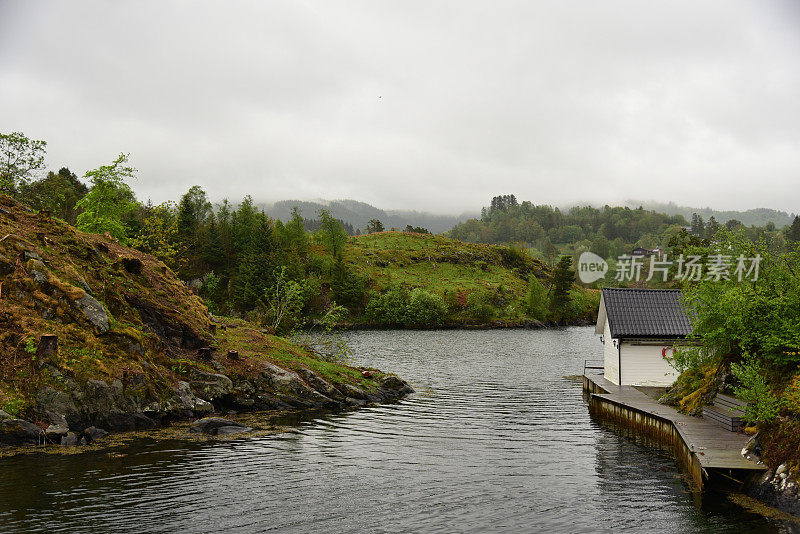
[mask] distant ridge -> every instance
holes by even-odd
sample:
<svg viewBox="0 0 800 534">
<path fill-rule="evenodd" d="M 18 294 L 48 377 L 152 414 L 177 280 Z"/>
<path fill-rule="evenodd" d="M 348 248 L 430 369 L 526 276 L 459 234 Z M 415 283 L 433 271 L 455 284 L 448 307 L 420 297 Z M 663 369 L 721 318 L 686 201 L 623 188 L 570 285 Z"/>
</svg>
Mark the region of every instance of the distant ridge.
<svg viewBox="0 0 800 534">
<path fill-rule="evenodd" d="M 349 223 L 355 228 L 363 230 L 371 219 L 379 219 L 386 229 L 395 228 L 403 229 L 408 225 L 425 228 L 434 233 L 443 233 L 459 223 L 478 216 L 478 213 L 466 213 L 457 216 L 447 215 L 439 215 L 426 212 L 407 210 L 384 210 L 363 202 L 350 199 L 336 200 L 324 200 L 320 199 L 312 201 L 292 200 L 283 200 L 272 203 L 259 202 L 258 206 L 264 210 L 271 217 L 285 221 L 289 219 L 293 208 L 297 207 L 305 218 L 311 219 L 316 218 L 319 210 L 324 208 L 330 211 L 333 217 Z"/>
<path fill-rule="evenodd" d="M 673 202 L 666 203 L 650 201 L 648 202 L 629 200 L 624 203 L 631 208 L 641 206 L 646 209 L 670 215 L 683 215 L 687 220 L 691 220 L 692 214 L 696 213 L 707 220 L 712 216 L 722 225 L 729 220 L 736 219 L 746 226 L 762 226 L 771 221 L 779 228 L 792 223 L 795 215 L 768 208 L 757 208 L 744 211 L 726 210 L 715 210 L 711 208 L 696 208 L 678 205 Z"/>
</svg>

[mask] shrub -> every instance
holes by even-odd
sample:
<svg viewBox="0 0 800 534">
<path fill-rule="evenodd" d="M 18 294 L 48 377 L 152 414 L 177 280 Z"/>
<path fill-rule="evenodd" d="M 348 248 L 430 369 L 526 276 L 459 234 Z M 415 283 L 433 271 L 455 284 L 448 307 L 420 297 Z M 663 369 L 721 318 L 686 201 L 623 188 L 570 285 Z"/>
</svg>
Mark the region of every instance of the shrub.
<svg viewBox="0 0 800 534">
<path fill-rule="evenodd" d="M 748 421 L 768 423 L 776 418 L 783 402 L 773 395 L 772 391 L 767 382 L 761 363 L 753 356 L 746 354 L 741 363 L 731 363 L 731 371 L 742 385 L 734 388 L 734 394 L 748 403 L 745 414 Z"/>
<path fill-rule="evenodd" d="M 370 321 L 379 324 L 390 326 L 403 326 L 407 323 L 408 293 L 401 289 L 391 289 L 382 295 L 373 293 L 367 304 L 365 311 L 365 318 Z"/>
<path fill-rule="evenodd" d="M 470 314 L 473 318 L 481 321 L 485 321 L 491 318 L 494 313 L 486 295 L 482 293 L 473 292 L 469 294 L 467 301 L 467 308 Z"/>
<path fill-rule="evenodd" d="M 420 288 L 416 288 L 411 292 L 408 303 L 406 320 L 408 324 L 427 326 L 438 326 L 444 323 L 447 316 L 447 306 L 443 298 L 436 294 L 431 293 Z"/>
<path fill-rule="evenodd" d="M 341 260 L 334 263 L 331 279 L 331 287 L 334 299 L 337 303 L 342 304 L 351 308 L 360 308 L 363 304 L 366 286 L 366 280 L 361 276 L 349 270 Z"/>
<path fill-rule="evenodd" d="M 547 291 L 539 280 L 535 277 L 531 276 L 528 290 L 526 311 L 530 316 L 539 321 L 544 321 L 547 317 L 549 309 L 549 301 Z"/>
</svg>

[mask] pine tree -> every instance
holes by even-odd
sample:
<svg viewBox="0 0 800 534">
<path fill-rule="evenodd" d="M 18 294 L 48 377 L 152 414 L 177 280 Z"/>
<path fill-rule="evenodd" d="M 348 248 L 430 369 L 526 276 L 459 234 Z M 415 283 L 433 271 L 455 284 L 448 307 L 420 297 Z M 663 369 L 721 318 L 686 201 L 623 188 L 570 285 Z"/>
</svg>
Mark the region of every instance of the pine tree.
<svg viewBox="0 0 800 534">
<path fill-rule="evenodd" d="M 788 229 L 786 233 L 787 239 L 794 242 L 800 242 L 800 216 L 795 216 L 794 220 Z"/>
<path fill-rule="evenodd" d="M 575 274 L 572 267 L 572 257 L 564 254 L 560 259 L 553 271 L 553 283 L 551 297 L 551 303 L 553 310 L 559 312 L 563 310 L 570 301 L 570 291 L 575 279 Z"/>
</svg>

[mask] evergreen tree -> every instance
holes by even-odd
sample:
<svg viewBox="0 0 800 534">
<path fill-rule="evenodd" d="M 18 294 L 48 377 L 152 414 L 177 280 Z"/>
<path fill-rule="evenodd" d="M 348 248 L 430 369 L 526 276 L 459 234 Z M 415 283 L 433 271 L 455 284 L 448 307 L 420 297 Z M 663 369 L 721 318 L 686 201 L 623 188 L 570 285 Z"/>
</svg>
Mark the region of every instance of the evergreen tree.
<svg viewBox="0 0 800 534">
<path fill-rule="evenodd" d="M 795 216 L 794 220 L 786 232 L 786 238 L 791 241 L 796 242 L 800 242 L 800 216 Z"/>
<path fill-rule="evenodd" d="M 572 257 L 564 254 L 560 259 L 553 271 L 552 276 L 552 284 L 551 303 L 553 310 L 560 313 L 565 309 L 570 300 L 570 291 L 575 279 L 575 274 L 572 267 Z"/>
<path fill-rule="evenodd" d="M 383 232 L 385 229 L 383 225 L 380 220 L 376 219 L 371 219 L 368 223 L 366 229 L 366 233 L 370 234 L 374 233 Z"/>
<path fill-rule="evenodd" d="M 703 237 L 705 236 L 705 225 L 702 217 L 695 213 L 692 215 L 691 226 L 691 233 L 696 236 Z"/>
<path fill-rule="evenodd" d="M 225 251 L 223 247 L 222 241 L 214 213 L 209 216 L 205 244 L 203 250 L 203 258 L 208 266 L 214 271 L 221 271 L 225 265 Z"/>
</svg>

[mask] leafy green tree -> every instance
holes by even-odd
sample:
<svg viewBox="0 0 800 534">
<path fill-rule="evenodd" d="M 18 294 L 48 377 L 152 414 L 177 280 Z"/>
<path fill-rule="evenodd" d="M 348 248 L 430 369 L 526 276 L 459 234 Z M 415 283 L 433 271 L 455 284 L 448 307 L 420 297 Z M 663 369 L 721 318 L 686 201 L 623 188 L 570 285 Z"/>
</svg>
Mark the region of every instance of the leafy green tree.
<svg viewBox="0 0 800 534">
<path fill-rule="evenodd" d="M 306 297 L 303 283 L 287 278 L 286 268 L 282 266 L 276 269 L 274 284 L 266 290 L 266 297 L 270 312 L 271 325 L 277 333 L 285 333 L 291 330 L 301 319 L 301 312 L 305 303 Z"/>
<path fill-rule="evenodd" d="M 527 311 L 530 316 L 539 321 L 544 321 L 547 317 L 549 309 L 549 305 L 547 291 L 544 286 L 534 275 L 530 277 L 527 299 Z"/>
<path fill-rule="evenodd" d="M 123 221 L 123 216 L 133 211 L 136 205 L 135 195 L 125 180 L 132 179 L 135 175 L 136 169 L 126 165 L 128 161 L 128 155 L 122 153 L 112 164 L 104 166 L 86 172 L 85 177 L 90 180 L 91 186 L 89 193 L 78 202 L 76 207 L 84 211 L 77 217 L 77 228 L 82 231 L 93 233 L 101 233 L 108 232 L 114 237 L 122 241 L 126 240 L 126 227 Z"/>
<path fill-rule="evenodd" d="M 20 183 L 18 198 L 36 210 L 47 209 L 54 215 L 72 224 L 76 224 L 78 213 L 77 202 L 87 194 L 89 190 L 68 168 L 61 168 L 58 173 L 49 172 L 44 178 L 27 183 Z"/>
<path fill-rule="evenodd" d="M 47 142 L 40 140 L 34 140 L 27 138 L 22 132 L 14 132 L 9 134 L 0 134 L 0 190 L 10 194 L 16 193 L 19 185 L 28 181 L 34 173 L 44 167 L 44 158 Z"/>
<path fill-rule="evenodd" d="M 141 231 L 129 242 L 130 246 L 154 256 L 163 262 L 174 271 L 178 271 L 185 260 L 185 250 L 178 240 L 176 210 L 173 202 L 166 202 L 154 207 L 147 207 L 148 214 L 143 221 Z"/>
<path fill-rule="evenodd" d="M 328 210 L 322 209 L 319 211 L 320 225 L 316 233 L 316 236 L 333 258 L 337 260 L 341 258 L 346 244 L 348 240 L 348 234 L 340 223 L 332 216 Z"/>
<path fill-rule="evenodd" d="M 368 223 L 366 227 L 366 233 L 371 234 L 385 231 L 384 225 L 382 224 L 380 220 L 376 219 L 371 219 Z"/>
</svg>

